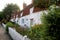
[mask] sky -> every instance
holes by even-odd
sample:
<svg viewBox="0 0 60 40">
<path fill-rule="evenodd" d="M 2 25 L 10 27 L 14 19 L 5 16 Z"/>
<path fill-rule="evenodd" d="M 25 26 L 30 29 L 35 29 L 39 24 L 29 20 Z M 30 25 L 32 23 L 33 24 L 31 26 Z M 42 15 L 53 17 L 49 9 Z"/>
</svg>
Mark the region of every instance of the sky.
<svg viewBox="0 0 60 40">
<path fill-rule="evenodd" d="M 23 8 L 23 2 L 27 4 L 27 5 L 31 4 L 32 0 L 0 0 L 0 11 L 2 11 L 7 4 L 14 3 L 12 4 L 17 4 L 22 11 Z"/>
</svg>

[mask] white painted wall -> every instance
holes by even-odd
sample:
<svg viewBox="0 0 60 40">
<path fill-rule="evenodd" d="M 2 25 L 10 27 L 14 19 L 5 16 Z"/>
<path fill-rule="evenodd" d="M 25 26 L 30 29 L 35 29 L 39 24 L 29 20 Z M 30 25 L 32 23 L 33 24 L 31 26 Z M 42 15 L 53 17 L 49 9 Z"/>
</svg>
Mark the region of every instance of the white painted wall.
<svg viewBox="0 0 60 40">
<path fill-rule="evenodd" d="M 33 11 L 34 7 L 33 6 L 30 10 L 30 14 L 22 17 L 21 16 L 19 25 L 26 27 L 24 26 L 25 24 L 29 27 L 32 26 L 36 24 L 41 24 L 41 17 L 43 13 L 43 12 L 47 13 L 47 10 L 37 12 L 33 13 Z M 33 25 L 30 25 L 30 19 L 32 19 L 33 17 Z M 24 23 L 22 23 L 22 19 L 24 19 Z M 29 20 L 26 20 L 27 19 Z"/>
<path fill-rule="evenodd" d="M 28 15 L 23 17 L 22 16 L 19 20 L 19 23 L 18 24 L 23 27 L 28 27 L 30 25 L 29 21 L 30 23 L 29 18 L 28 16 L 30 16 Z M 24 19 L 24 23 L 22 23 L 22 19 Z M 27 24 L 26 25 L 26 26 L 23 25 Z"/>
<path fill-rule="evenodd" d="M 16 32 L 17 31 L 11 28 L 9 28 L 9 32 L 10 36 L 14 39 L 12 40 L 22 40 L 23 38 L 23 36 Z"/>
<path fill-rule="evenodd" d="M 24 36 L 19 33 L 14 29 L 10 27 L 8 28 L 9 32 L 8 32 L 12 39 L 15 40 L 30 40 L 27 36 L 27 35 Z M 5 30 L 6 26 L 3 22 L 2 24 Z"/>
<path fill-rule="evenodd" d="M 27 38 L 27 35 L 23 36 L 20 34 L 14 29 L 9 27 L 9 33 L 13 40 L 29 40 L 31 39 Z"/>
</svg>

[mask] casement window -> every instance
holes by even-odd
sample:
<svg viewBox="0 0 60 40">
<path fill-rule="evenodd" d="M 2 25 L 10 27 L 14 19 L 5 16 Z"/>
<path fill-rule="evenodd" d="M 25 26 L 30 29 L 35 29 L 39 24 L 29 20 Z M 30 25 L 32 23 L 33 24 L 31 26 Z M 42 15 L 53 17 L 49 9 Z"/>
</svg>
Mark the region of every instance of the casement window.
<svg viewBox="0 0 60 40">
<path fill-rule="evenodd" d="M 25 20 L 28 21 L 28 19 Z"/>
<path fill-rule="evenodd" d="M 24 19 L 22 19 L 22 23 L 24 23 Z"/>
<path fill-rule="evenodd" d="M 18 23 L 18 20 L 17 21 Z"/>
</svg>

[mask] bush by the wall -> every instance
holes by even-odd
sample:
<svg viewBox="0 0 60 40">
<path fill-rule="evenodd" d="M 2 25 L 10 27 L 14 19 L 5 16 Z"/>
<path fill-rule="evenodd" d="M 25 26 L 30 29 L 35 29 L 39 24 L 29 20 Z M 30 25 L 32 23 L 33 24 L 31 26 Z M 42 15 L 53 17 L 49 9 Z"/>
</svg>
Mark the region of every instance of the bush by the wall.
<svg viewBox="0 0 60 40">
<path fill-rule="evenodd" d="M 6 30 L 8 33 L 8 27 L 11 27 L 16 29 L 20 26 L 18 24 L 11 22 L 7 22 L 6 25 Z"/>
<path fill-rule="evenodd" d="M 5 28 L 8 33 L 8 27 L 13 27 L 14 26 L 12 22 L 8 22 L 6 25 L 6 28 Z"/>
<path fill-rule="evenodd" d="M 19 27 L 15 27 L 16 31 L 24 36 L 25 35 L 29 36 L 27 37 L 30 38 L 32 40 L 47 40 L 47 38 L 50 39 L 51 40 L 50 37 L 51 36 L 48 36 L 47 26 L 46 28 L 45 25 L 41 24 L 40 25 L 36 25 L 30 28 L 31 29 L 26 29 Z M 48 38 L 48 37 L 49 37 L 50 38 Z"/>
<path fill-rule="evenodd" d="M 30 29 L 31 30 L 27 32 L 27 36 L 32 40 L 44 40 L 44 38 L 45 38 L 47 34 L 46 27 L 42 24 L 38 25 L 36 25 Z"/>
<path fill-rule="evenodd" d="M 53 5 L 49 8 L 49 11 L 48 14 L 46 14 L 44 13 L 42 17 L 42 22 L 43 22 L 43 24 L 45 24 L 46 27 L 48 27 L 48 34 L 51 40 L 60 40 L 60 7 L 59 6 Z M 47 37 L 48 38 L 48 37 Z M 48 39 L 49 40 L 49 39 Z"/>
<path fill-rule="evenodd" d="M 25 35 L 26 35 L 28 30 L 24 28 L 20 27 L 15 27 L 16 31 L 24 36 Z"/>
<path fill-rule="evenodd" d="M 27 35 L 29 39 L 30 38 L 32 40 L 51 40 L 49 35 L 48 34 L 48 27 L 42 24 L 38 25 L 36 25 L 30 28 L 31 29 L 26 29 L 19 27 L 15 27 L 16 31 L 24 36 L 25 35 Z"/>
</svg>

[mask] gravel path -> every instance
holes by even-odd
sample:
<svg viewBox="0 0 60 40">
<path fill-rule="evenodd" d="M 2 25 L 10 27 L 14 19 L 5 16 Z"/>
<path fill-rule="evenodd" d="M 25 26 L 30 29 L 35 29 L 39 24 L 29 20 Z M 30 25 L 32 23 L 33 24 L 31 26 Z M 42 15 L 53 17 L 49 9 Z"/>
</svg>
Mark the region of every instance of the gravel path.
<svg viewBox="0 0 60 40">
<path fill-rule="evenodd" d="M 1 26 L 0 28 L 0 40 L 11 40 L 11 38 L 9 36 Z"/>
</svg>

